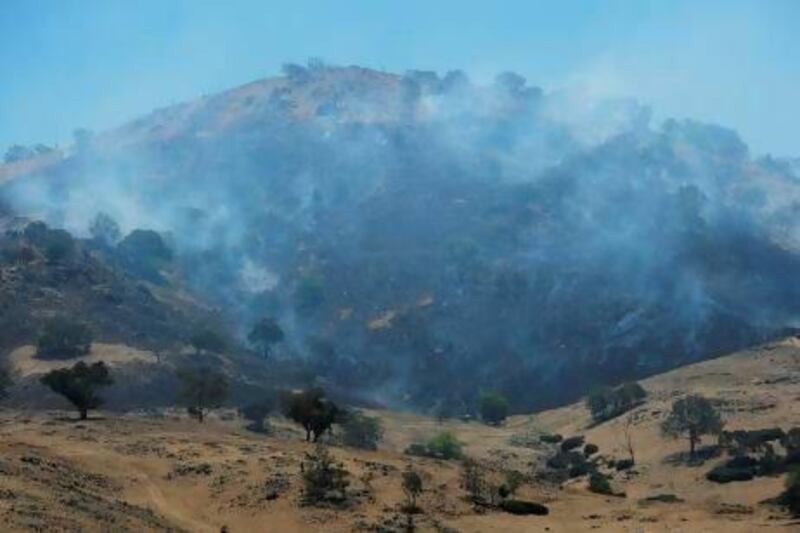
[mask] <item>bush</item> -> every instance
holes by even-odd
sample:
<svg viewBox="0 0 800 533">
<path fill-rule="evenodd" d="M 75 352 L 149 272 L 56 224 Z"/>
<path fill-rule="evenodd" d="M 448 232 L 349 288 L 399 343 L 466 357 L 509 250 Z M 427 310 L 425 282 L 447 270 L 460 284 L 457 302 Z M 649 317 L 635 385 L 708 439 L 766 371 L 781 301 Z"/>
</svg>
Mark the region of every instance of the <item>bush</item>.
<svg viewBox="0 0 800 533">
<path fill-rule="evenodd" d="M 787 508 L 788 511 L 795 517 L 800 517 L 800 470 L 793 470 L 787 477 L 784 491 L 777 499 L 777 503 Z"/>
<path fill-rule="evenodd" d="M 562 435 L 558 434 L 545 434 L 540 436 L 540 441 L 544 443 L 552 444 L 556 444 L 562 441 L 563 439 Z"/>
<path fill-rule="evenodd" d="M 609 495 L 614 495 L 607 476 L 599 472 L 593 472 L 589 478 L 589 490 L 595 493 Z"/>
<path fill-rule="evenodd" d="M 380 418 L 366 416 L 360 413 L 352 413 L 347 418 L 342 427 L 343 432 L 342 435 L 343 443 L 347 446 L 370 450 L 376 450 L 380 441 L 382 440 L 384 431 Z"/>
<path fill-rule="evenodd" d="M 427 449 L 430 456 L 447 460 L 463 458 L 463 451 L 461 442 L 457 440 L 455 436 L 449 432 L 442 432 L 429 440 L 427 444 Z"/>
<path fill-rule="evenodd" d="M 622 459 L 615 462 L 614 466 L 617 471 L 621 471 L 628 470 L 633 467 L 635 463 L 632 459 Z"/>
<path fill-rule="evenodd" d="M 637 382 L 628 382 L 616 388 L 605 387 L 597 390 L 589 394 L 586 401 L 587 408 L 591 411 L 592 419 L 596 422 L 600 422 L 614 418 L 632 409 L 640 404 L 647 394 L 643 387 Z"/>
<path fill-rule="evenodd" d="M 462 445 L 451 432 L 443 432 L 431 438 L 427 443 L 412 443 L 406 448 L 405 453 L 409 455 L 428 457 L 447 460 L 454 459 L 461 459 L 463 455 Z"/>
<path fill-rule="evenodd" d="M 505 397 L 498 393 L 494 392 L 481 394 L 480 405 L 481 417 L 487 424 L 498 425 L 504 421 L 508 417 L 509 404 Z"/>
<path fill-rule="evenodd" d="M 591 443 L 587 443 L 584 447 L 583 451 L 585 456 L 588 457 L 598 452 L 600 448 L 596 445 Z"/>
<path fill-rule="evenodd" d="M 511 514 L 520 515 L 534 515 L 545 516 L 549 514 L 549 509 L 544 505 L 533 502 L 521 500 L 512 500 L 501 501 L 500 506 L 501 509 Z"/>
<path fill-rule="evenodd" d="M 325 445 L 318 444 L 312 453 L 306 453 L 302 467 L 303 493 L 303 503 L 311 505 L 330 504 L 339 505 L 347 501 L 348 473 L 344 468 L 342 463 L 336 462 Z"/>
<path fill-rule="evenodd" d="M 65 317 L 57 317 L 46 322 L 42 332 L 37 341 L 37 357 L 44 359 L 68 359 L 83 356 L 90 352 L 92 337 L 91 330 L 84 324 Z"/>
<path fill-rule="evenodd" d="M 706 478 L 710 481 L 718 483 L 727 483 L 737 481 L 747 481 L 752 480 L 755 476 L 755 468 L 751 467 L 740 467 L 718 466 L 713 469 L 706 474 Z"/>
<path fill-rule="evenodd" d="M 585 438 L 582 436 L 576 436 L 565 439 L 561 444 L 561 450 L 565 452 L 570 451 L 583 445 Z"/>
</svg>

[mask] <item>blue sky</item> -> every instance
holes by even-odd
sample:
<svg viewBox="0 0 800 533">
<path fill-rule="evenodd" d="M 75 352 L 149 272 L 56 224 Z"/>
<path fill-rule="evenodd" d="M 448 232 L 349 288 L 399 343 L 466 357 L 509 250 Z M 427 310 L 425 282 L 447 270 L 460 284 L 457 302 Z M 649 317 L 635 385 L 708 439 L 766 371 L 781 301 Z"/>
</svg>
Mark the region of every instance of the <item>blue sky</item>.
<svg viewBox="0 0 800 533">
<path fill-rule="evenodd" d="M 736 128 L 755 153 L 800 156 L 800 38 L 800 0 L 623 1 L 401 0 L 281 1 L 249 0 L 0 0 L 0 151 L 12 143 L 67 143 L 74 128 L 107 129 L 158 107 L 211 93 L 279 72 L 281 64 L 317 56 L 332 64 L 356 64 L 400 72 L 414 68 L 444 71 L 461 67 L 476 81 L 489 80 L 501 70 L 515 70 L 546 89 L 577 85 L 598 96 L 633 96 L 653 107 L 657 117 L 691 117 Z"/>
</svg>

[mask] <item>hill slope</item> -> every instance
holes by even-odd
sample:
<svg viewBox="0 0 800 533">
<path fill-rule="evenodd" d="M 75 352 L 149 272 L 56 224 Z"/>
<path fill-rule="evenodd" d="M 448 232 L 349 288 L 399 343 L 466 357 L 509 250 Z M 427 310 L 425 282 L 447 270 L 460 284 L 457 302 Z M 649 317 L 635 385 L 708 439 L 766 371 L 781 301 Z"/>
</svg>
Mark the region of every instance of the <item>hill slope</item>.
<svg viewBox="0 0 800 533">
<path fill-rule="evenodd" d="M 168 412 L 164 418 L 104 415 L 79 424 L 48 414 L 4 413 L 0 427 L 3 487 L 0 493 L 0 520 L 9 532 L 39 529 L 160 531 L 165 529 L 216 532 L 225 524 L 229 531 L 402 531 L 400 475 L 408 463 L 421 471 L 426 489 L 419 502 L 424 512 L 414 518 L 421 531 L 748 531 L 763 528 L 788 532 L 797 528 L 779 509 L 758 503 L 780 492 L 783 479 L 775 476 L 724 485 L 708 482 L 703 474 L 723 458 L 712 459 L 701 466 L 677 465 L 664 460 L 687 447 L 684 442 L 664 440 L 656 430 L 672 399 L 698 391 L 720 402 L 728 429 L 752 429 L 775 426 L 787 429 L 800 426 L 800 340 L 790 339 L 657 375 L 643 382 L 650 396 L 634 413 L 633 439 L 637 460 L 635 472 L 614 474 L 613 484 L 626 491 L 625 499 L 588 493 L 581 477 L 560 487 L 528 478 L 518 496 L 548 504 L 551 513 L 545 517 L 519 517 L 492 510 L 478 512 L 463 499 L 458 462 L 408 457 L 400 452 L 410 443 L 447 428 L 465 443 L 466 452 L 493 469 L 515 468 L 529 475 L 554 448 L 537 440 L 542 433 L 580 434 L 599 446 L 601 456 L 626 457 L 621 436 L 622 418 L 587 429 L 590 419 L 582 404 L 510 419 L 503 428 L 455 421 L 440 422 L 417 415 L 376 410 L 386 426 L 386 439 L 376 453 L 335 446 L 331 451 L 351 473 L 351 508 L 321 509 L 300 506 L 300 463 L 309 446 L 301 442 L 301 431 L 275 417 L 273 436 L 266 437 L 248 433 L 228 414 L 203 426 Z M 672 493 L 680 502 L 643 502 L 644 497 Z"/>
<path fill-rule="evenodd" d="M 7 169 L 0 194 L 17 213 L 35 215 L 81 236 L 101 210 L 117 220 L 125 233 L 138 228 L 156 229 L 175 247 L 175 274 L 202 299 L 222 309 L 240 340 L 263 315 L 275 317 L 287 332 L 279 356 L 304 360 L 323 381 L 366 392 L 379 401 L 431 411 L 474 412 L 480 390 L 499 390 L 519 412 L 574 400 L 595 385 L 641 377 L 779 337 L 795 326 L 800 304 L 797 207 L 800 203 L 800 182 L 790 162 L 753 157 L 734 131 L 689 120 L 650 125 L 648 110 L 632 101 L 599 101 L 543 91 L 510 72 L 486 86 L 471 83 L 463 73 L 410 72 L 403 75 L 314 64 L 288 67 L 284 75 L 155 112 L 113 131 L 81 137 L 68 155 Z"/>
</svg>

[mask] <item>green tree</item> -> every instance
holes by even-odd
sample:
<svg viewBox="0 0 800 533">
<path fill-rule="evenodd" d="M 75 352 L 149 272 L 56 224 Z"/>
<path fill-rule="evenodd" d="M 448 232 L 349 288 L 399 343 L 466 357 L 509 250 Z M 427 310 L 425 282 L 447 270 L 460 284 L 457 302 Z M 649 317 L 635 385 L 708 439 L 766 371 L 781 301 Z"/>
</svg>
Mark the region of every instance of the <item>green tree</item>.
<svg viewBox="0 0 800 533">
<path fill-rule="evenodd" d="M 47 321 L 37 341 L 37 354 L 38 358 L 61 359 L 66 359 L 78 357 L 88 354 L 93 340 L 91 330 L 83 323 L 64 317 L 57 317 Z"/>
<path fill-rule="evenodd" d="M 508 416 L 509 404 L 505 397 L 498 393 L 494 392 L 490 392 L 481 394 L 480 403 L 481 418 L 487 423 L 493 425 L 498 425 L 504 421 Z"/>
<path fill-rule="evenodd" d="M 57 369 L 49 372 L 40 379 L 41 383 L 57 393 L 63 396 L 79 410 L 80 420 L 86 420 L 89 409 L 96 409 L 104 402 L 97 394 L 97 390 L 101 387 L 109 386 L 114 383 L 107 367 L 102 361 L 89 365 L 81 361 L 70 368 Z"/>
<path fill-rule="evenodd" d="M 272 346 L 277 343 L 283 341 L 285 335 L 283 330 L 275 319 L 270 317 L 264 317 L 254 325 L 248 335 L 248 341 L 252 344 L 259 347 L 264 358 L 268 358 L 271 352 Z"/>
<path fill-rule="evenodd" d="M 331 428 L 341 415 L 340 409 L 331 401 L 326 398 L 324 390 L 320 388 L 313 388 L 305 391 L 290 393 L 284 400 L 284 409 L 286 416 L 303 427 L 306 432 L 305 440 L 316 442 L 323 433 Z"/>
<path fill-rule="evenodd" d="M 690 444 L 690 455 L 694 457 L 696 445 L 701 441 L 702 434 L 718 434 L 722 430 L 723 424 L 719 414 L 710 401 L 701 395 L 690 395 L 674 402 L 670 414 L 662 424 L 662 431 L 665 435 L 675 438 L 686 436 Z"/>
<path fill-rule="evenodd" d="M 219 407 L 224 403 L 228 396 L 229 386 L 226 376 L 220 372 L 206 366 L 180 369 L 176 374 L 181 382 L 181 387 L 178 394 L 178 400 L 186 406 L 190 414 L 196 417 L 201 424 L 204 420 L 207 410 Z"/>
</svg>

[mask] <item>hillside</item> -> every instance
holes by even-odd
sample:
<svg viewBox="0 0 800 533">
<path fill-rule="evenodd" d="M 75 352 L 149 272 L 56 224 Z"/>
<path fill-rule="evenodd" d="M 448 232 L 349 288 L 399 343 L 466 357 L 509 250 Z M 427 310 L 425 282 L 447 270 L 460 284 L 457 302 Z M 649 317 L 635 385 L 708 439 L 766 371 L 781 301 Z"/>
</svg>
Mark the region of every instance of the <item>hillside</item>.
<svg viewBox="0 0 800 533">
<path fill-rule="evenodd" d="M 247 432 L 234 414 L 223 410 L 203 426 L 171 410 L 150 416 L 102 413 L 81 424 L 61 417 L 60 413 L 5 411 L 0 428 L 1 477 L 0 518 L 6 531 L 58 530 L 219 531 L 224 524 L 228 531 L 402 531 L 400 475 L 409 463 L 422 473 L 425 489 L 419 501 L 423 511 L 413 519 L 421 531 L 751 531 L 764 528 L 774 531 L 793 531 L 798 527 L 779 508 L 759 503 L 781 491 L 782 475 L 720 485 L 706 480 L 705 473 L 725 458 L 712 458 L 697 467 L 666 461 L 687 448 L 684 441 L 665 440 L 657 430 L 672 399 L 698 392 L 718 401 L 728 429 L 790 428 L 800 426 L 800 340 L 788 339 L 658 375 L 641 382 L 649 393 L 647 401 L 635 410 L 632 436 L 638 462 L 632 471 L 614 473 L 612 483 L 626 493 L 625 498 L 588 493 L 584 476 L 558 486 L 531 477 L 554 448 L 538 441 L 541 434 L 584 435 L 606 458 L 627 456 L 621 437 L 625 416 L 593 427 L 583 403 L 510 419 L 500 428 L 474 422 L 438 421 L 418 415 L 386 411 L 372 412 L 381 418 L 387 431 L 378 451 L 370 452 L 335 445 L 330 449 L 351 474 L 349 509 L 322 509 L 300 506 L 300 463 L 309 446 L 302 442 L 301 430 L 278 417 L 272 417 L 273 433 L 268 437 Z M 550 515 L 525 517 L 472 507 L 464 498 L 458 462 L 411 457 L 401 453 L 410 444 L 443 429 L 451 430 L 465 445 L 466 453 L 495 470 L 515 468 L 528 476 L 517 496 L 547 504 Z M 674 495 L 679 501 L 644 501 L 648 496 Z"/>
<path fill-rule="evenodd" d="M 160 110 L 108 132 L 81 133 L 71 149 L 0 167 L 0 203 L 18 216 L 30 216 L 84 238 L 98 215 L 112 219 L 126 237 L 138 229 L 157 231 L 172 253 L 169 282 L 201 307 L 214 309 L 233 339 L 243 346 L 253 324 L 264 317 L 274 318 L 286 334 L 273 359 L 300 363 L 322 383 L 358 392 L 374 401 L 396 407 L 474 415 L 480 391 L 495 390 L 509 398 L 516 413 L 572 402 L 595 386 L 644 377 L 784 336 L 796 327 L 800 292 L 794 278 L 800 267 L 796 211 L 800 201 L 800 184 L 792 161 L 755 157 L 733 130 L 685 119 L 651 124 L 649 110 L 633 101 L 578 100 L 564 92 L 545 92 L 514 73 L 502 73 L 493 84 L 474 84 L 461 71 L 388 73 L 357 67 L 332 67 L 313 62 L 309 66 L 287 65 L 282 75 Z M 35 342 L 30 333 L 5 350 Z M 122 339 L 130 347 L 149 348 L 136 340 Z M 150 270 L 149 281 L 166 281 Z"/>
</svg>

